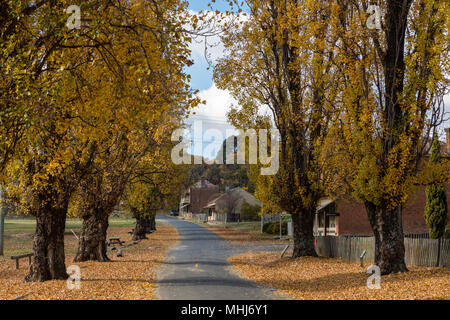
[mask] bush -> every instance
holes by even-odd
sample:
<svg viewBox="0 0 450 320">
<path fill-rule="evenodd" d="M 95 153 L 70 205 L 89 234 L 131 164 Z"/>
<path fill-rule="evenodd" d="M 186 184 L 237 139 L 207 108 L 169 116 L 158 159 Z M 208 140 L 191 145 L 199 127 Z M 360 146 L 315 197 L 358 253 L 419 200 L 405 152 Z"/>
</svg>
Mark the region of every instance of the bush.
<svg viewBox="0 0 450 320">
<path fill-rule="evenodd" d="M 443 183 L 434 183 L 426 187 L 426 197 L 425 220 L 429 228 L 429 232 L 430 238 L 435 239 L 442 238 L 445 234 L 445 228 L 447 224 L 447 215 L 448 207 L 445 187 Z M 430 158 L 429 167 L 438 166 L 442 162 L 440 150 L 440 143 L 435 134 L 432 146 L 432 153 Z"/>
<path fill-rule="evenodd" d="M 261 209 L 260 206 L 257 205 L 253 206 L 249 204 L 246 202 L 245 201 L 242 205 L 241 210 L 241 221 L 258 221 L 259 219 L 259 213 Z"/>
<path fill-rule="evenodd" d="M 280 231 L 280 224 L 277 220 L 277 222 L 269 222 L 264 224 L 263 227 L 263 232 L 266 233 L 275 235 L 279 235 Z M 282 222 L 282 234 L 286 235 L 287 233 L 287 222 Z"/>
</svg>

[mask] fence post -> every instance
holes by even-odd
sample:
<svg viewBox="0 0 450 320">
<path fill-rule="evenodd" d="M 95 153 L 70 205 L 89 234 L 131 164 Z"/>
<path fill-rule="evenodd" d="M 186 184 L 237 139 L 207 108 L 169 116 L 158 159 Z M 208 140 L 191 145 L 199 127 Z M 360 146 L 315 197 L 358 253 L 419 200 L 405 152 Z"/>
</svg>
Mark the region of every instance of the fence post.
<svg viewBox="0 0 450 320">
<path fill-rule="evenodd" d="M 438 240 L 438 249 L 437 256 L 436 267 L 439 267 L 440 265 L 441 245 L 441 241 L 442 237 L 441 236 Z"/>
<path fill-rule="evenodd" d="M 352 237 L 350 236 L 346 239 L 348 239 L 348 261 L 351 262 L 351 253 L 352 245 L 351 247 Z"/>
</svg>

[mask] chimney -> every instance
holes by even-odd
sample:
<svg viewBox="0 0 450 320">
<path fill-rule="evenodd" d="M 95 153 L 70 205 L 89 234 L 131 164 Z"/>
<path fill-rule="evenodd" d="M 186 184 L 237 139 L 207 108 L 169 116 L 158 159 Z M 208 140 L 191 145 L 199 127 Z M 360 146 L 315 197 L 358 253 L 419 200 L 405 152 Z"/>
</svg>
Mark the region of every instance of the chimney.
<svg viewBox="0 0 450 320">
<path fill-rule="evenodd" d="M 449 155 L 450 153 L 450 128 L 446 128 L 445 130 L 446 134 L 446 151 Z"/>
<path fill-rule="evenodd" d="M 206 186 L 205 178 L 203 177 L 201 177 L 201 188 L 205 188 Z"/>
</svg>

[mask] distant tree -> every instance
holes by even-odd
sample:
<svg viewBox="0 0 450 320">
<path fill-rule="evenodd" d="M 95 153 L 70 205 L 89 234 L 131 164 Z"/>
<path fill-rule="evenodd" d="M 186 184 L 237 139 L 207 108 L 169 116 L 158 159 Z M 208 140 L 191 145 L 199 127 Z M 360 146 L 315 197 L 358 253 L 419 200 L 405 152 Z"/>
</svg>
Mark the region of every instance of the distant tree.
<svg viewBox="0 0 450 320">
<path fill-rule="evenodd" d="M 224 211 L 228 214 L 235 214 L 238 206 L 239 198 L 238 193 L 236 192 L 231 191 L 227 191 L 224 196 Z"/>
<path fill-rule="evenodd" d="M 244 221 L 254 221 L 258 220 L 259 216 L 259 212 L 261 211 L 261 207 L 257 205 L 251 205 L 246 202 L 245 201 L 242 205 L 241 210 L 241 220 Z"/>
<path fill-rule="evenodd" d="M 200 165 L 195 165 L 191 167 L 191 179 L 193 183 L 199 180 L 203 177 L 212 183 L 219 186 L 220 190 L 224 191 L 227 188 L 241 187 L 251 193 L 253 193 L 255 189 L 254 183 L 249 179 L 250 168 L 250 164 L 226 164 L 226 147 L 227 141 L 234 139 L 234 148 L 233 152 L 236 156 L 237 150 L 237 145 L 238 137 L 234 136 L 231 136 L 223 141 L 221 149 L 218 152 L 215 159 L 218 163 L 209 165 L 209 164 L 204 163 Z"/>
<path fill-rule="evenodd" d="M 445 187 L 443 183 L 434 183 L 426 187 L 426 197 L 425 220 L 429 228 L 429 232 L 430 238 L 435 239 L 441 238 L 444 235 L 447 222 L 447 218 L 448 206 Z M 435 135 L 432 146 L 431 155 L 429 166 L 441 165 L 442 161 L 440 149 L 440 143 L 436 135 Z"/>
<path fill-rule="evenodd" d="M 136 224 L 133 232 L 132 239 L 137 240 L 146 239 L 146 235 L 156 229 L 155 218 L 157 211 L 163 209 L 172 207 L 176 205 L 188 179 L 188 171 L 186 167 L 173 165 L 168 159 L 163 159 L 154 163 L 146 162 L 143 163 L 141 173 L 147 173 L 137 175 L 129 185 L 125 193 L 125 205 L 128 210 L 136 220 Z"/>
</svg>

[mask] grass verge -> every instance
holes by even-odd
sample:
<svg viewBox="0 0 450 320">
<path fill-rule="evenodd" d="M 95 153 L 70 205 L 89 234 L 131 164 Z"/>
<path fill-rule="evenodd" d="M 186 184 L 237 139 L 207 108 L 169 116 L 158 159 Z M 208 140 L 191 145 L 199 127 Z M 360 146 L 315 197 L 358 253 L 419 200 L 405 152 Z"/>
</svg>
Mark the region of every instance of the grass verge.
<svg viewBox="0 0 450 320">
<path fill-rule="evenodd" d="M 80 267 L 81 275 L 80 289 L 68 290 L 66 281 L 49 281 L 42 283 L 22 283 L 29 269 L 26 259 L 21 261 L 20 270 L 14 270 L 14 261 L 6 257 L 0 258 L 0 299 L 12 299 L 30 293 L 24 300 L 53 300 L 57 299 L 68 300 L 91 300 L 124 299 L 137 300 L 141 299 L 150 300 L 155 299 L 154 283 L 156 279 L 156 271 L 162 264 L 165 258 L 167 248 L 176 243 L 178 236 L 177 229 L 166 224 L 157 224 L 157 231 L 149 235 L 147 240 L 143 240 L 137 245 L 123 249 L 123 257 L 117 257 L 113 251 L 107 250 L 112 262 L 90 262 L 76 263 L 72 262 L 77 246 L 77 242 L 74 236 L 67 235 L 65 240 L 66 256 L 66 268 L 74 264 Z M 111 226 L 108 231 L 108 236 L 119 237 L 129 243 L 131 243 L 130 226 Z"/>
</svg>

